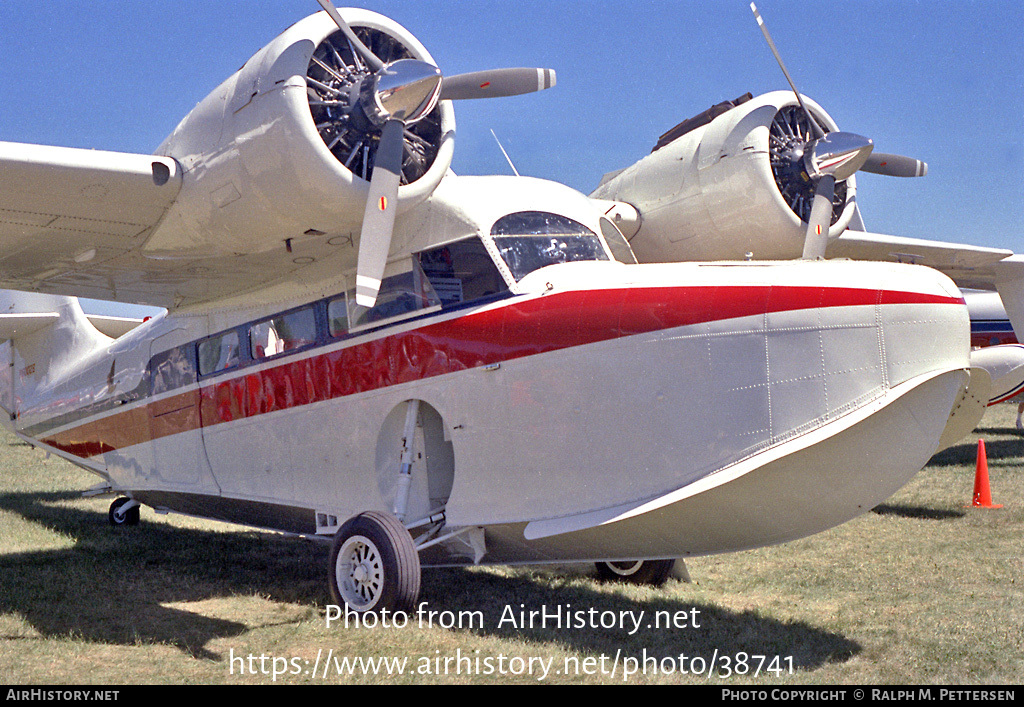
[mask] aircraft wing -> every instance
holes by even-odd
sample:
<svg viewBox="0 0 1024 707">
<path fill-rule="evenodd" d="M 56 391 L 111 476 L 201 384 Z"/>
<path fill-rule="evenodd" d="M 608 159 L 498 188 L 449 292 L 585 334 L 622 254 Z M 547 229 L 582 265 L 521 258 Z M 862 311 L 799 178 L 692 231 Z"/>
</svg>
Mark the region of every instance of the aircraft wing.
<svg viewBox="0 0 1024 707">
<path fill-rule="evenodd" d="M 75 247 L 90 246 L 98 251 L 91 261 L 116 251 L 126 250 L 155 226 L 176 198 L 181 185 L 181 175 L 177 162 L 167 157 L 4 142 L 0 143 L 0 242 L 4 247 L 0 267 L 17 269 L 17 250 L 44 250 L 57 258 L 78 256 Z M 45 233 L 47 244 L 32 243 Z"/>
<path fill-rule="evenodd" d="M 0 288 L 173 308 L 195 304 L 244 292 L 277 276 L 285 276 L 327 256 L 330 247 L 314 239 L 301 244 L 301 252 L 237 253 L 216 257 L 162 259 L 145 256 L 142 245 L 164 221 L 182 189 L 182 170 L 178 163 L 170 157 L 0 142 Z M 104 322 L 112 336 L 134 324 Z"/>
<path fill-rule="evenodd" d="M 0 142 L 0 280 L 5 287 L 75 295 L 109 295 L 115 283 L 97 287 L 95 281 L 110 273 L 105 269 L 142 243 L 173 203 L 181 186 L 181 172 L 175 160 L 165 157 L 4 142 Z"/>
<path fill-rule="evenodd" d="M 996 288 L 997 264 L 1013 255 L 1012 251 L 1008 250 L 911 238 L 849 230 L 840 237 L 830 243 L 827 250 L 827 257 L 920 264 L 939 270 L 953 279 L 960 287 L 991 290 Z"/>
<path fill-rule="evenodd" d="M 1024 257 L 1008 250 L 901 237 L 857 231 L 848 231 L 829 245 L 827 252 L 828 257 L 844 257 L 852 259 L 914 263 L 932 267 L 951 277 L 959 287 L 998 291 L 1003 304 L 1018 339 L 1024 341 Z"/>
</svg>

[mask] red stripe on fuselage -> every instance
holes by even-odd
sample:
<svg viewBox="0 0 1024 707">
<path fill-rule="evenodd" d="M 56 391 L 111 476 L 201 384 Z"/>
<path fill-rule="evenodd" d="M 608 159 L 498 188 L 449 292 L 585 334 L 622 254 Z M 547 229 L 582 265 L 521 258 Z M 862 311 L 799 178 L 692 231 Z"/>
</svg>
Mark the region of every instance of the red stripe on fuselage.
<svg viewBox="0 0 1024 707">
<path fill-rule="evenodd" d="M 89 457 L 169 435 L 451 373 L 491 364 L 623 337 L 685 326 L 763 314 L 807 309 L 886 304 L 964 304 L 960 298 L 895 291 L 848 288 L 781 286 L 685 286 L 573 291 L 520 300 L 323 353 L 312 352 L 305 357 L 231 378 L 204 384 L 197 399 L 196 390 L 113 414 L 40 440 L 79 457 Z M 168 424 L 167 410 L 173 411 L 173 424 Z"/>
</svg>

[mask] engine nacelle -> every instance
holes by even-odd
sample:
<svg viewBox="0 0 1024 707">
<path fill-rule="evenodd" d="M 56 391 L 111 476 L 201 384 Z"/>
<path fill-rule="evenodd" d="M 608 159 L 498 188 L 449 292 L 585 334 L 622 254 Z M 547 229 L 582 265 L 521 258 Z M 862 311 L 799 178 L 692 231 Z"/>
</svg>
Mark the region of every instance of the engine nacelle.
<svg viewBox="0 0 1024 707">
<path fill-rule="evenodd" d="M 327 84 L 366 72 L 331 19 L 323 11 L 298 22 L 253 56 L 242 68 L 197 105 L 156 151 L 177 160 L 184 174 L 179 197 L 143 248 L 150 257 L 187 258 L 261 252 L 284 246 L 286 239 L 301 239 L 304 234 L 345 234 L 359 232 L 378 138 L 367 125 L 345 117 L 334 107 L 357 99 Z M 407 128 L 408 169 L 398 193 L 400 214 L 427 199 L 451 166 L 455 125 L 451 102 L 442 102 L 422 121 Z M 434 63 L 426 49 L 404 27 L 381 15 L 360 9 L 345 9 L 342 15 L 367 44 L 386 61 L 408 57 Z"/>
<path fill-rule="evenodd" d="M 814 184 L 778 156 L 780 151 L 799 143 L 800 132 L 809 128 L 793 92 L 777 91 L 751 99 L 692 129 L 601 184 L 591 197 L 629 203 L 639 211 L 642 222 L 630 243 L 640 262 L 741 259 L 749 252 L 757 259 L 788 259 L 801 257 L 813 196 Z M 855 212 L 855 176 L 836 184 L 829 238 L 835 239 L 847 228 Z M 803 100 L 825 131 L 839 129 L 830 116 L 813 101 Z"/>
</svg>

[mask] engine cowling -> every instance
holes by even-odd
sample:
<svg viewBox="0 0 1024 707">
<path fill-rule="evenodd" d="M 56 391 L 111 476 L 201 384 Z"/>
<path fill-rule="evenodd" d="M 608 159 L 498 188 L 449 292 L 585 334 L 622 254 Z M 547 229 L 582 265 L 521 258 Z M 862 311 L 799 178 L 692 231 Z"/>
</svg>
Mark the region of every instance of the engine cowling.
<svg viewBox="0 0 1024 707">
<path fill-rule="evenodd" d="M 157 150 L 157 154 L 173 157 L 182 166 L 183 182 L 178 199 L 143 248 L 150 257 L 189 258 L 269 251 L 306 234 L 346 234 L 359 231 L 379 134 L 334 107 L 358 99 L 358 78 L 367 72 L 327 13 L 317 13 L 293 25 L 261 50 L 237 72 L 197 105 Z M 451 102 L 441 102 L 425 118 L 406 130 L 406 165 L 398 195 L 400 214 L 429 198 L 451 165 L 455 125 Z M 428 52 L 412 34 L 391 19 L 366 10 L 346 9 L 342 14 L 363 42 L 391 60 L 407 57 L 434 63 Z"/>
<path fill-rule="evenodd" d="M 602 183 L 591 197 L 629 203 L 640 213 L 641 225 L 630 243 L 641 262 L 742 259 L 749 253 L 760 260 L 800 258 L 813 199 L 813 184 L 799 168 L 800 132 L 810 130 L 793 92 L 779 91 L 756 97 L 732 108 L 684 134 Z M 848 227 L 855 212 L 856 176 L 836 183 L 829 239 L 835 239 Z M 805 104 L 826 131 L 839 130 L 832 118 L 817 104 L 804 97 Z"/>
</svg>

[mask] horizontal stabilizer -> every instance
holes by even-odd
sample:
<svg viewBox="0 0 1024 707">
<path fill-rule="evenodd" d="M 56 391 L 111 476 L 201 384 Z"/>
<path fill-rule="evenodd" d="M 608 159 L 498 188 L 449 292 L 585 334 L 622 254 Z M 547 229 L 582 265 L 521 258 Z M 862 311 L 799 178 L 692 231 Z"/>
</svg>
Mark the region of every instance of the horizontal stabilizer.
<svg viewBox="0 0 1024 707">
<path fill-rule="evenodd" d="M 43 313 L 34 313 L 0 314 L 0 341 L 12 339 L 30 334 L 56 322 L 59 316 L 56 312 L 45 312 Z"/>
<path fill-rule="evenodd" d="M 98 331 L 111 338 L 116 339 L 132 330 L 141 324 L 145 320 L 134 318 L 111 316 L 90 314 L 86 314 L 86 318 Z"/>
</svg>

